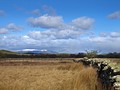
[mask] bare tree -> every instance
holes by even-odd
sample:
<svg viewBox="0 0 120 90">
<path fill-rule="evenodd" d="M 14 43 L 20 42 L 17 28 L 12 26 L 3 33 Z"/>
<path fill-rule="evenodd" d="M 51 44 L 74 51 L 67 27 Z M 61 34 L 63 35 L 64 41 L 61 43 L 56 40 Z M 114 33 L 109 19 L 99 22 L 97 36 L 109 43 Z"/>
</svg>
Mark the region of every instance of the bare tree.
<svg viewBox="0 0 120 90">
<path fill-rule="evenodd" d="M 85 50 L 86 52 L 85 56 L 89 58 L 95 58 L 97 56 L 98 52 L 97 50 L 89 50 L 91 51 Z"/>
</svg>

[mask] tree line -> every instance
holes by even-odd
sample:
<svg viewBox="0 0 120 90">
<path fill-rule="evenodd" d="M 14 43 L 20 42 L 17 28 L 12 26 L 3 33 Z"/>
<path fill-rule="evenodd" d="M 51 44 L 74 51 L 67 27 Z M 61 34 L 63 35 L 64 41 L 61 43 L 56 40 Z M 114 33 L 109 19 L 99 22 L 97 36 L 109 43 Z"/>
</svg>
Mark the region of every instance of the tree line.
<svg viewBox="0 0 120 90">
<path fill-rule="evenodd" d="M 98 54 L 98 52 L 96 51 L 86 51 L 86 53 L 71 54 L 65 54 L 67 53 L 59 54 L 20 54 L 7 51 L 0 51 L 0 58 L 81 58 L 85 57 L 92 58 L 120 58 L 120 53 L 115 52 L 111 53 L 103 54 Z"/>
</svg>

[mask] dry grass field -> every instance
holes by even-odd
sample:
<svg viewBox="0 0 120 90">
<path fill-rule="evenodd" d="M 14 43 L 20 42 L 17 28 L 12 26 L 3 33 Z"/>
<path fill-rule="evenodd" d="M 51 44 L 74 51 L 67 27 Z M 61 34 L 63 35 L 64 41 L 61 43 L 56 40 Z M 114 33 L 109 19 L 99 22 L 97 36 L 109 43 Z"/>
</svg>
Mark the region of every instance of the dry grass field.
<svg viewBox="0 0 120 90">
<path fill-rule="evenodd" d="M 109 60 L 115 62 L 120 63 L 120 58 L 106 58 L 104 59 Z"/>
<path fill-rule="evenodd" d="M 21 62 L 15 61 L 11 61 L 7 62 L 1 61 L 0 64 L 0 90 L 105 90 L 100 86 L 102 85 L 98 82 L 95 69 L 94 69 L 91 67 L 85 67 L 81 64 L 74 63 L 70 61 L 63 61 L 49 60 L 51 61 L 43 60 L 36 61 L 32 60 L 34 61 L 19 61 Z"/>
</svg>

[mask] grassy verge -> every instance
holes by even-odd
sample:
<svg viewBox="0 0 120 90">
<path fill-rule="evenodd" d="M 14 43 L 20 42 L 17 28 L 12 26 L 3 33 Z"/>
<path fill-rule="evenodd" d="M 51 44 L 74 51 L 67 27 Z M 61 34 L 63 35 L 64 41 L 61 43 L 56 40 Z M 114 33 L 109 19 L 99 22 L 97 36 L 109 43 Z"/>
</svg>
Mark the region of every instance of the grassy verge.
<svg viewBox="0 0 120 90">
<path fill-rule="evenodd" d="M 12 64 L 10 67 L 10 63 L 7 67 L 7 65 L 0 66 L 0 90 L 104 90 L 99 83 L 100 82 L 97 82 L 96 70 L 91 67 L 85 68 L 82 64 L 78 64 L 70 62 L 67 63 L 67 61 L 61 63 L 60 61 L 49 61 L 48 63 L 45 61 L 40 61 L 38 62 L 42 64 L 34 65 L 16 65 Z"/>
</svg>

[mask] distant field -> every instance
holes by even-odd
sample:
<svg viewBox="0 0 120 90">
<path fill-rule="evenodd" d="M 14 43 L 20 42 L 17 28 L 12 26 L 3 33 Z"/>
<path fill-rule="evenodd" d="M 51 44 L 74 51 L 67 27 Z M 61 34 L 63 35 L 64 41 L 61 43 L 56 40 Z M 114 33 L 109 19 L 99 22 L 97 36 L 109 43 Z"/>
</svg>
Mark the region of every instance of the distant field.
<svg viewBox="0 0 120 90">
<path fill-rule="evenodd" d="M 101 88 L 101 84 L 97 81 L 96 70 L 91 67 L 85 67 L 81 64 L 77 63 L 79 64 L 74 63 L 70 60 L 65 59 L 51 60 L 46 59 L 38 60 L 31 59 L 27 60 L 24 59 L 24 60 L 17 61 L 19 60 L 0 61 L 0 90 L 103 90 L 105 89 Z"/>
<path fill-rule="evenodd" d="M 114 62 L 120 63 L 120 58 L 106 58 L 106 60 L 110 60 Z"/>
</svg>

